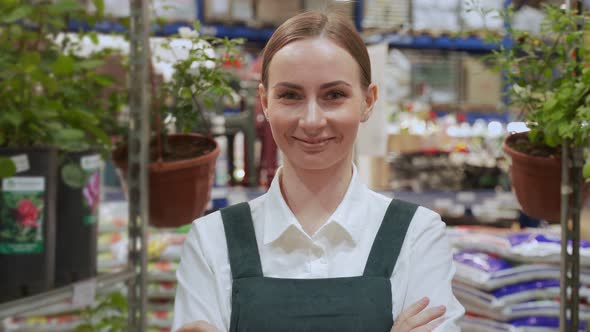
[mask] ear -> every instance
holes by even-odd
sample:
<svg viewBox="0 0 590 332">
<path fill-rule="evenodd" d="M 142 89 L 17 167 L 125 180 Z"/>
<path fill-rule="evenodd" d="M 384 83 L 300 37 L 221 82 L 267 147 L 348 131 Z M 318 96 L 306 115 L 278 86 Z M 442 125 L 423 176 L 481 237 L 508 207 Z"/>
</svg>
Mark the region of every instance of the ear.
<svg viewBox="0 0 590 332">
<path fill-rule="evenodd" d="M 268 119 L 268 115 L 267 111 L 268 107 L 268 96 L 263 84 L 261 82 L 258 87 L 258 91 L 261 103 L 265 117 Z"/>
<path fill-rule="evenodd" d="M 370 117 L 373 111 L 375 105 L 378 99 L 378 89 L 376 84 L 371 83 L 367 89 L 365 93 L 365 97 L 363 101 L 361 117 L 361 122 L 366 122 Z"/>
</svg>

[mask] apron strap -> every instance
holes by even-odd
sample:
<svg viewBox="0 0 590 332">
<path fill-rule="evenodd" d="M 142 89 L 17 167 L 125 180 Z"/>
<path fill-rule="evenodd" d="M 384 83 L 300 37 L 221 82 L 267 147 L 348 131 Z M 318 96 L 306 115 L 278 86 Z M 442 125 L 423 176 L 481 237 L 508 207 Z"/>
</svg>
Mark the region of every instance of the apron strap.
<svg viewBox="0 0 590 332">
<path fill-rule="evenodd" d="M 250 206 L 246 201 L 220 210 L 223 222 L 228 250 L 230 266 L 234 280 L 242 278 L 259 277 L 263 276 L 257 243 L 252 220 Z"/>
<path fill-rule="evenodd" d="M 414 204 L 399 200 L 393 199 L 388 207 L 371 249 L 365 268 L 363 275 L 371 277 L 380 277 L 391 278 L 392 273 L 398 258 L 409 226 L 418 206 Z"/>
</svg>

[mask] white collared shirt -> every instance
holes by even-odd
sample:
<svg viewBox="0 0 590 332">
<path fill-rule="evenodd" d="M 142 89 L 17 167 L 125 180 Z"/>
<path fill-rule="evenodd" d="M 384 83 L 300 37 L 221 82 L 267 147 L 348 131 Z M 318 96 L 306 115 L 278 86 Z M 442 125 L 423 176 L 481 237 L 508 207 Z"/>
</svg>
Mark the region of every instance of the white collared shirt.
<svg viewBox="0 0 590 332">
<path fill-rule="evenodd" d="M 353 175 L 345 196 L 328 221 L 311 237 L 305 233 L 282 196 L 277 173 L 267 193 L 249 202 L 264 276 L 270 277 L 310 279 L 361 276 L 374 240 L 391 199 L 368 189 L 358 178 L 356 167 L 353 167 Z M 430 306 L 446 305 L 445 322 L 434 331 L 460 331 L 459 320 L 464 315 L 464 309 L 452 293 L 451 282 L 455 271 L 450 246 L 445 233 L 445 225 L 438 214 L 421 206 L 416 212 L 410 225 L 391 278 L 393 315 L 394 319 L 406 308 L 425 296 L 430 298 Z M 173 332 L 188 322 L 203 320 L 227 332 L 230 324 L 232 280 L 224 229 L 220 213 L 215 212 L 194 221 L 185 243 L 177 275 L 178 283 L 175 301 Z"/>
</svg>

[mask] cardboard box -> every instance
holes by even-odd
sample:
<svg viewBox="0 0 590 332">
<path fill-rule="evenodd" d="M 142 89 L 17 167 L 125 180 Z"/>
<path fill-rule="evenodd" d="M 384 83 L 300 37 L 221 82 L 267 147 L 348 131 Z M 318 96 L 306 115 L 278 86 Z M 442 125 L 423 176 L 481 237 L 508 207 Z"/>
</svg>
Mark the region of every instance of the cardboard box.
<svg viewBox="0 0 590 332">
<path fill-rule="evenodd" d="M 296 15 L 303 11 L 300 0 L 256 0 L 256 20 L 263 25 L 267 25 L 278 26 L 291 17 Z"/>
<path fill-rule="evenodd" d="M 189 22 L 191 23 L 195 21 L 197 17 L 197 11 L 196 4 L 194 0 L 153 0 L 154 15 L 158 18 L 163 19 L 167 21 L 178 21 Z"/>
<path fill-rule="evenodd" d="M 408 153 L 420 151 L 423 149 L 430 147 L 427 141 L 427 137 L 422 135 L 408 134 L 389 134 L 387 138 L 387 153 Z"/>
<path fill-rule="evenodd" d="M 496 106 L 501 101 L 502 93 L 502 89 L 501 74 L 492 70 L 486 66 L 483 62 L 472 57 L 466 57 L 463 61 L 464 87 L 465 105 L 475 105 Z"/>
<path fill-rule="evenodd" d="M 363 156 L 357 156 L 356 165 L 357 165 L 358 173 L 363 182 L 366 183 L 369 188 L 373 190 L 391 190 L 390 179 L 390 166 L 385 157 Z"/>
<path fill-rule="evenodd" d="M 205 0 L 203 7 L 203 16 L 205 23 L 231 23 L 232 19 L 231 6 L 232 0 Z"/>
<path fill-rule="evenodd" d="M 233 22 L 237 23 L 250 25 L 254 24 L 255 19 L 254 10 L 254 0 L 231 0 L 231 18 Z"/>
</svg>

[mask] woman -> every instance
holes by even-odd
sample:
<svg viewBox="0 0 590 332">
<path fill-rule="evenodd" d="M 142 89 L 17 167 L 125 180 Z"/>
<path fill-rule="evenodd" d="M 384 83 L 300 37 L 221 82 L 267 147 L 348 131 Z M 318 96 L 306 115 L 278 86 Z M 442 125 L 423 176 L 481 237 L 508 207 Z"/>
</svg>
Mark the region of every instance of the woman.
<svg viewBox="0 0 590 332">
<path fill-rule="evenodd" d="M 196 221 L 187 239 L 178 272 L 178 286 L 175 305 L 174 331 L 432 331 L 458 331 L 458 320 L 465 312 L 452 293 L 451 282 L 455 270 L 441 217 L 428 209 L 391 199 L 371 191 L 360 181 L 352 161 L 353 147 L 359 124 L 368 120 L 377 99 L 377 87 L 372 83 L 369 57 L 363 41 L 346 19 L 338 15 L 309 12 L 293 17 L 278 28 L 264 49 L 262 81 L 258 91 L 276 143 L 284 154 L 284 162 L 267 193 L 257 199 L 208 215 Z"/>
</svg>

